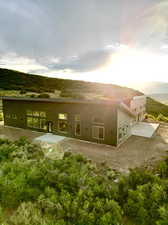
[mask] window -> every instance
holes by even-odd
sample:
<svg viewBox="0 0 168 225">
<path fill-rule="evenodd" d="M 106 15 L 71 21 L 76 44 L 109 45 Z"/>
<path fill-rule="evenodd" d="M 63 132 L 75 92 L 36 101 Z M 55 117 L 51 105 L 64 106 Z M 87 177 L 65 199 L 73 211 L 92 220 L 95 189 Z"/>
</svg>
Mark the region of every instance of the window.
<svg viewBox="0 0 168 225">
<path fill-rule="evenodd" d="M 12 118 L 11 117 L 11 115 L 7 113 L 6 115 L 5 113 L 5 117 L 8 119 Z"/>
<path fill-rule="evenodd" d="M 12 120 L 17 120 L 17 115 L 15 114 L 5 114 L 5 117 Z"/>
<path fill-rule="evenodd" d="M 58 129 L 60 132 L 67 133 L 68 131 L 68 127 L 67 114 L 63 113 L 65 114 L 62 113 L 59 113 L 58 116 Z"/>
<path fill-rule="evenodd" d="M 99 140 L 104 140 L 104 134 L 105 128 L 102 126 L 93 126 L 92 129 L 92 137 Z"/>
<path fill-rule="evenodd" d="M 65 114 L 61 113 L 59 114 L 58 115 L 58 119 L 65 120 L 67 120 L 67 114 L 63 113 Z"/>
<path fill-rule="evenodd" d="M 41 111 L 35 111 L 27 110 L 27 127 L 32 128 L 38 129 L 47 130 L 46 119 L 46 113 Z"/>
<path fill-rule="evenodd" d="M 80 121 L 80 114 L 76 114 L 75 117 L 75 121 Z"/>
</svg>

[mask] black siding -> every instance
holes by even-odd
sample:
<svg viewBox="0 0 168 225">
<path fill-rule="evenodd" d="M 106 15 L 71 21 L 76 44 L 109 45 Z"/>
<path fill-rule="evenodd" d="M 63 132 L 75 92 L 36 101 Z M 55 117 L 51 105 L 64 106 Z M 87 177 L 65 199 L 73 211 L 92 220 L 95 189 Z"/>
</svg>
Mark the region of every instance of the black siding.
<svg viewBox="0 0 168 225">
<path fill-rule="evenodd" d="M 71 103 L 49 102 L 39 102 L 27 101 L 7 100 L 3 99 L 4 121 L 5 125 L 23 128 L 27 130 L 26 119 L 26 110 L 45 111 L 47 116 L 47 121 L 53 121 L 53 133 L 65 136 L 73 137 L 88 141 L 102 143 L 110 145 L 117 145 L 117 120 L 116 105 L 109 105 L 93 104 Z M 100 116 L 104 119 L 105 135 L 105 139 L 100 141 L 96 140 L 92 137 L 92 133 L 93 117 L 95 116 Z M 58 113 L 68 113 L 68 133 L 66 134 L 60 133 L 58 130 Z M 75 122 L 74 118 L 75 114 L 81 114 L 81 137 L 75 137 Z M 6 118 L 6 114 L 17 114 L 17 120 L 13 120 L 9 118 Z"/>
</svg>

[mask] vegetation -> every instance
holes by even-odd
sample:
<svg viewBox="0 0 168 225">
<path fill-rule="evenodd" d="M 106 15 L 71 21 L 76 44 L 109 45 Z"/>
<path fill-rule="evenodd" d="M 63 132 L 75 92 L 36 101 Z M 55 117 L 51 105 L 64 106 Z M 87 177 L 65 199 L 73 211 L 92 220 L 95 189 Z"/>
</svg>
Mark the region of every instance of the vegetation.
<svg viewBox="0 0 168 225">
<path fill-rule="evenodd" d="M 152 115 L 150 114 L 146 114 L 146 118 L 149 119 L 150 119 L 157 122 L 163 122 L 168 123 L 168 117 L 164 116 L 161 114 L 160 114 L 157 116 Z"/>
<path fill-rule="evenodd" d="M 168 159 L 160 163 L 159 166 L 151 171 L 143 169 L 138 169 L 130 170 L 130 174 L 126 176 L 117 174 L 110 169 L 105 167 L 98 168 L 89 160 L 80 155 L 73 155 L 69 152 L 65 153 L 62 159 L 50 159 L 45 156 L 40 146 L 28 142 L 25 138 L 14 142 L 0 139 L 0 220 L 0 224 L 9 225 L 91 225 L 123 225 L 127 224 L 144 225 L 166 225 L 168 220 Z"/>
<path fill-rule="evenodd" d="M 162 117 L 163 121 L 164 120 L 163 116 L 166 117 L 168 117 L 168 105 L 166 105 L 157 101 L 153 99 L 148 97 L 147 99 L 146 110 L 148 114 L 152 115 L 156 118 L 158 117 Z"/>
<path fill-rule="evenodd" d="M 50 95 L 46 93 L 42 93 L 38 95 L 38 98 L 50 98 Z"/>
<path fill-rule="evenodd" d="M 3 121 L 3 114 L 4 113 L 0 112 L 0 121 Z"/>
<path fill-rule="evenodd" d="M 115 85 L 110 84 L 90 83 L 92 82 L 77 81 L 65 79 L 51 78 L 42 76 L 27 74 L 16 71 L 5 69 L 0 69 L 0 88 L 8 90 L 23 90 L 29 92 L 43 93 L 46 92 L 53 92 L 57 90 L 62 92 L 62 96 L 67 94 L 67 92 L 73 93 L 74 92 L 78 94 L 81 93 L 95 93 L 100 94 L 109 98 L 129 98 L 136 95 L 140 95 L 141 93 L 132 89 Z"/>
</svg>

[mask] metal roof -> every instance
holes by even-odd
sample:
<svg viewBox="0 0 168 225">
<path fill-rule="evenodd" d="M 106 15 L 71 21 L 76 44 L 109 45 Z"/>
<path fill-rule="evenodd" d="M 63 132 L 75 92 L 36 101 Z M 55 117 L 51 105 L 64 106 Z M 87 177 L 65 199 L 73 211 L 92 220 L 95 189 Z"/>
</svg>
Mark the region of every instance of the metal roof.
<svg viewBox="0 0 168 225">
<path fill-rule="evenodd" d="M 118 104 L 124 101 L 122 100 L 114 100 L 116 101 L 112 100 L 80 100 L 76 99 L 60 98 L 32 98 L 16 97 L 3 97 L 0 99 L 4 100 L 13 101 L 20 101 L 37 102 L 47 102 L 54 103 L 54 102 L 58 103 L 62 103 L 77 104 L 98 104 L 107 105 Z"/>
</svg>

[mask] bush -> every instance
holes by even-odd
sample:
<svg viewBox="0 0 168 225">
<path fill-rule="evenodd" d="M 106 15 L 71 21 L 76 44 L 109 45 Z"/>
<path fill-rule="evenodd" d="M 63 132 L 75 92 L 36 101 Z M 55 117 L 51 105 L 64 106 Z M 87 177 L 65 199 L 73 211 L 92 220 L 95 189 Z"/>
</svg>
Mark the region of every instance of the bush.
<svg viewBox="0 0 168 225">
<path fill-rule="evenodd" d="M 27 93 L 26 90 L 22 90 L 21 89 L 20 94 L 26 94 Z"/>
<path fill-rule="evenodd" d="M 3 121 L 4 120 L 3 115 L 4 114 L 0 112 L 0 121 Z"/>
<path fill-rule="evenodd" d="M 151 171 L 143 169 L 132 169 L 127 176 L 117 174 L 112 170 L 106 167 L 102 167 L 97 168 L 93 163 L 81 155 L 65 153 L 62 159 L 50 159 L 45 156 L 41 147 L 31 143 L 24 138 L 13 142 L 4 139 L 0 139 L 0 223 L 8 225 L 10 224 L 17 225 L 103 225 L 123 225 L 123 217 L 135 224 L 144 225 L 166 225 L 168 218 L 167 210 L 168 208 L 168 175 L 167 171 L 168 163 L 168 159 L 165 159 L 155 170 Z M 5 216 L 5 211 L 10 216 Z M 9 209 L 13 212 L 9 214 Z"/>
<path fill-rule="evenodd" d="M 50 95 L 46 93 L 41 93 L 43 94 L 40 94 L 36 97 L 41 98 L 50 98 Z"/>
</svg>

